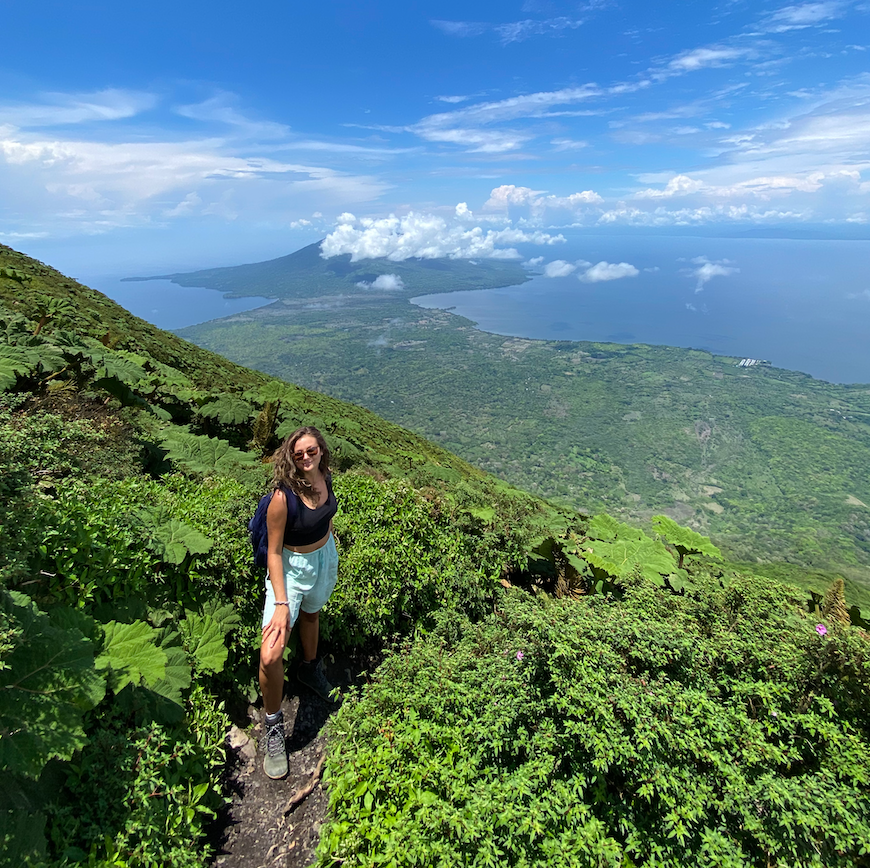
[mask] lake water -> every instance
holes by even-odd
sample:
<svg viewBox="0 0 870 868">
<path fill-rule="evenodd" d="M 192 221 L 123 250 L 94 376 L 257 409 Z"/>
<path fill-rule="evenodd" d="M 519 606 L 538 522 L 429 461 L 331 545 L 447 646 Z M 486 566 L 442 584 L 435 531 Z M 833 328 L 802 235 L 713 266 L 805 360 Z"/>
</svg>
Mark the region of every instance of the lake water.
<svg viewBox="0 0 870 868">
<path fill-rule="evenodd" d="M 543 266 L 553 260 L 628 263 L 639 270 L 636 276 L 597 282 L 582 282 L 576 277 L 585 267 L 566 277 L 537 276 L 525 285 L 494 290 L 427 295 L 412 300 L 423 307 L 447 308 L 476 322 L 481 330 L 525 338 L 659 344 L 704 349 L 717 354 L 770 360 L 774 366 L 802 371 L 820 379 L 843 383 L 870 383 L 870 242 L 635 236 L 576 236 L 563 245 L 547 248 Z M 542 248 L 522 249 L 525 256 L 540 256 Z"/>
<path fill-rule="evenodd" d="M 209 289 L 193 287 L 181 287 L 166 280 L 123 282 L 121 277 L 96 276 L 79 278 L 84 284 L 100 291 L 135 315 L 163 329 L 169 330 L 178 329 L 259 307 L 271 303 L 273 299 L 251 297 L 226 300 L 221 292 Z"/>
</svg>

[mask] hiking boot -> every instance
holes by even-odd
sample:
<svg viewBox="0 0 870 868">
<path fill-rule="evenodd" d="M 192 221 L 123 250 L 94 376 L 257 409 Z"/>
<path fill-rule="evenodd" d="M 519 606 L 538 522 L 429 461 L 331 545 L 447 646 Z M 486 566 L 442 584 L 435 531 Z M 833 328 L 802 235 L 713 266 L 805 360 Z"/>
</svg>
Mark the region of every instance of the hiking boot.
<svg viewBox="0 0 870 868">
<path fill-rule="evenodd" d="M 334 689 L 325 676 L 322 667 L 322 661 L 308 663 L 304 661 L 301 662 L 297 671 L 297 677 L 300 682 L 308 687 L 324 700 L 330 703 L 336 702 L 330 695 Z"/>
<path fill-rule="evenodd" d="M 265 745 L 264 771 L 270 779 L 280 779 L 286 776 L 289 768 L 286 748 L 283 712 L 278 712 L 275 719 L 269 722 L 271 715 L 264 717 Z"/>
</svg>

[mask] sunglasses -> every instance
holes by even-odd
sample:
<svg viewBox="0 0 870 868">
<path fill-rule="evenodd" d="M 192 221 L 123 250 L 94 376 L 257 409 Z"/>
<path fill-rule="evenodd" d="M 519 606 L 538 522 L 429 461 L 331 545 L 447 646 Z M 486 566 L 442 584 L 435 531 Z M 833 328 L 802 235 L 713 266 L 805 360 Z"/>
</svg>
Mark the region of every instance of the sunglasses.
<svg viewBox="0 0 870 868">
<path fill-rule="evenodd" d="M 320 446 L 312 446 L 305 450 L 300 450 L 293 453 L 294 460 L 301 461 L 306 455 L 312 458 L 318 454 L 320 450 Z"/>
</svg>

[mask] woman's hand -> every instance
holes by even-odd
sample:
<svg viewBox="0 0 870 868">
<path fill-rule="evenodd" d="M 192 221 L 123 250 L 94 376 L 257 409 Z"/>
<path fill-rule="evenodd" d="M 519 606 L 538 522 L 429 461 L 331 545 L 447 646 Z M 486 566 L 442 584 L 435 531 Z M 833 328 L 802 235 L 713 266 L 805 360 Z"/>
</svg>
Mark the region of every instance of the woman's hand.
<svg viewBox="0 0 870 868">
<path fill-rule="evenodd" d="M 277 644 L 282 650 L 286 643 L 290 630 L 290 616 L 289 607 L 285 605 L 276 605 L 270 622 L 263 627 L 262 636 L 262 643 L 264 647 L 272 648 Z"/>
</svg>

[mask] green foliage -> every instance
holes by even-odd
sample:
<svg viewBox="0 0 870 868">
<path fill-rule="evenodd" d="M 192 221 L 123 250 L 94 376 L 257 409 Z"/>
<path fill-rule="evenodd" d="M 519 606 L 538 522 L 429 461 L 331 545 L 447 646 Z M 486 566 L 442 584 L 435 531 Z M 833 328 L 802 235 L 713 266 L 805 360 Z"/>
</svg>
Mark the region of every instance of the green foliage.
<svg viewBox="0 0 870 868">
<path fill-rule="evenodd" d="M 33 286 L 0 279 L 0 373 L 5 388 L 31 391 L 0 396 L 0 531 L 0 597 L 0 742 L 6 801 L 0 800 L 0 839 L 7 853 L 39 853 L 60 864 L 201 866 L 210 859 L 203 828 L 221 804 L 222 741 L 228 723 L 215 689 L 239 699 L 252 675 L 262 576 L 252 576 L 245 525 L 269 475 L 259 458 L 275 436 L 305 423 L 321 426 L 336 454 L 336 481 L 341 578 L 323 623 L 325 634 L 345 644 L 379 642 L 399 630 L 416 636 L 340 714 L 330 763 L 334 824 L 326 833 L 322 858 L 346 858 L 349 865 L 395 860 L 396 864 L 759 865 L 853 865 L 867 836 L 867 653 L 859 633 L 844 626 L 819 637 L 789 590 L 757 578 L 711 579 L 701 565 L 680 571 L 662 543 L 607 515 L 588 520 L 489 478 L 439 447 L 350 405 L 240 368 L 135 319 L 103 297 L 0 245 L 0 267 L 24 268 Z M 629 352 L 596 345 L 592 362 L 574 346 L 530 348 L 467 330 L 462 366 L 451 366 L 451 387 L 468 377 L 484 410 L 470 414 L 449 403 L 421 423 L 446 430 L 462 415 L 457 449 L 515 479 L 554 481 L 561 499 L 610 502 L 624 518 L 628 491 L 646 516 L 665 479 L 674 498 L 694 504 L 738 456 L 695 421 L 706 416 L 678 407 L 688 397 Z M 637 475 L 620 456 L 628 440 L 608 434 L 609 415 L 635 369 L 643 371 L 663 416 L 646 432 L 673 451 L 667 462 L 644 458 L 655 482 Z M 395 346 L 377 353 L 378 377 L 398 362 L 420 394 L 378 387 L 399 405 L 397 418 L 424 419 L 430 393 L 451 394 L 429 366 L 423 383 L 400 345 L 411 326 L 389 325 Z M 620 593 L 586 597 L 574 605 L 512 594 L 499 602 L 498 577 L 541 586 L 572 567 L 583 587 Z M 861 538 L 860 506 L 830 507 L 846 485 L 853 500 L 865 496 L 859 478 L 838 473 L 812 481 L 830 494 L 828 515 L 849 516 L 835 545 Z M 300 349 L 306 382 L 339 387 L 307 372 L 326 331 L 308 332 L 315 314 L 301 310 L 274 360 Z M 583 411 L 583 428 L 532 379 L 558 370 L 573 372 L 572 412 Z M 747 490 L 804 495 L 778 478 L 796 471 L 787 461 L 746 482 Z M 432 348 L 448 359 L 457 347 L 451 317 L 430 311 Z M 816 428 L 783 429 L 766 406 L 753 443 L 811 436 Z M 331 344 L 339 355 L 358 356 L 341 374 L 354 379 L 376 351 L 355 345 L 349 331 Z M 821 453 L 828 471 L 861 455 L 835 436 Z M 760 556 L 771 551 L 762 499 L 756 513 Z M 20 676 L 53 686 L 35 696 L 15 694 Z M 670 545 L 700 545 L 691 532 L 668 526 Z M 511 377 L 490 383 L 494 357 L 506 361 Z M 702 354 L 691 357 L 695 372 L 722 373 Z M 708 464 L 693 472 L 692 429 Z M 559 452 L 561 418 L 569 419 L 571 450 Z M 806 545 L 825 552 L 824 535 L 808 529 Z M 364 324 L 368 342 L 382 310 Z M 520 417 L 537 406 L 533 430 Z M 591 368 L 611 371 L 603 386 Z"/>
<path fill-rule="evenodd" d="M 95 669 L 93 643 L 62 612 L 44 613 L 25 595 L 0 589 L 0 739 L 0 766 L 8 771 L 35 778 L 50 758 L 69 759 L 86 741 L 81 717 L 103 698 L 106 683 Z"/>
<path fill-rule="evenodd" d="M 185 620 L 181 624 L 188 648 L 198 667 L 205 671 L 220 672 L 223 668 L 228 656 L 228 650 L 225 644 L 225 638 L 232 630 L 240 625 L 240 618 L 232 605 L 221 605 L 213 598 L 202 613 L 187 611 Z"/>
<path fill-rule="evenodd" d="M 254 412 L 253 407 L 247 402 L 230 395 L 224 395 L 200 407 L 199 414 L 203 417 L 216 420 L 220 423 L 226 425 L 238 425 L 249 422 Z"/>
<path fill-rule="evenodd" d="M 688 528 L 683 527 L 667 516 L 659 515 L 653 517 L 652 522 L 654 530 L 665 538 L 677 551 L 679 555 L 679 567 L 682 568 L 685 555 L 698 555 L 721 560 L 721 552 L 708 538 Z"/>
<path fill-rule="evenodd" d="M 333 310 L 314 310 L 299 302 L 184 329 L 184 335 L 245 365 L 302 382 L 338 398 L 353 401 L 432 440 L 478 466 L 536 494 L 588 513 L 604 511 L 637 524 L 664 512 L 712 539 L 730 559 L 748 562 L 790 562 L 845 577 L 849 602 L 856 602 L 855 585 L 870 593 L 870 491 L 866 469 L 870 462 L 870 394 L 865 386 L 824 383 L 802 374 L 774 368 L 738 369 L 732 359 L 676 348 L 559 341 L 528 341 L 477 331 L 469 321 L 443 311 L 417 308 L 403 299 L 362 302 L 347 298 L 337 319 Z"/>
<path fill-rule="evenodd" d="M 724 588 L 713 582 L 694 597 L 675 597 L 644 584 L 630 588 L 620 602 L 595 595 L 578 602 L 536 598 L 512 590 L 480 624 L 445 611 L 435 631 L 397 649 L 361 693 L 346 701 L 333 724 L 328 769 L 331 820 L 321 839 L 319 865 L 443 865 L 710 866 L 855 866 L 870 842 L 870 748 L 868 744 L 870 651 L 854 632 L 820 639 L 794 598 L 776 584 L 738 578 Z"/>
<path fill-rule="evenodd" d="M 181 564 L 187 556 L 205 554 L 211 550 L 213 541 L 183 522 L 173 518 L 168 519 L 157 511 L 140 511 L 139 516 L 148 525 L 149 537 L 148 546 L 166 563 L 176 565 Z"/>
<path fill-rule="evenodd" d="M 602 514 L 589 521 L 585 534 L 579 537 L 574 535 L 561 542 L 561 549 L 569 564 L 581 573 L 587 572 L 587 563 L 600 591 L 604 583 L 621 584 L 631 577 L 639 576 L 661 587 L 668 578 L 674 585 L 673 575 L 678 568 L 671 554 L 660 541 L 652 539 L 640 530 L 618 521 L 607 514 Z"/>
<path fill-rule="evenodd" d="M 251 466 L 257 463 L 257 458 L 234 447 L 227 441 L 217 438 L 193 434 L 178 428 L 172 428 L 167 431 L 162 442 L 163 447 L 167 450 L 170 459 L 191 472 L 205 474 L 223 471 L 230 471 L 235 466 Z"/>
<path fill-rule="evenodd" d="M 347 474 L 335 480 L 336 494 L 341 504 L 341 511 L 334 522 L 340 543 L 339 582 L 327 608 L 329 615 L 327 630 L 346 643 L 361 643 L 373 637 L 384 638 L 401 627 L 409 627 L 430 617 L 432 612 L 442 607 L 477 611 L 492 587 L 488 576 L 464 554 L 462 536 L 451 528 L 449 519 L 403 481 L 379 482 L 366 474 Z"/>
<path fill-rule="evenodd" d="M 208 864 L 212 853 L 206 845 L 191 846 L 191 842 L 202 841 L 204 830 L 222 804 L 217 785 L 223 758 L 220 740 L 206 730 L 192 735 L 181 728 L 153 725 L 131 728 L 126 722 L 108 716 L 92 733 L 89 744 L 67 769 L 67 801 L 52 806 L 52 845 L 64 864 L 84 864 L 105 868 L 120 865 L 148 868 L 199 868 Z M 195 717 L 210 730 L 223 730 L 228 723 L 220 707 L 209 712 L 195 711 Z M 199 693 L 199 702 L 216 705 L 214 698 Z"/>
<path fill-rule="evenodd" d="M 156 643 L 158 637 L 155 630 L 145 622 L 122 623 L 110 621 L 103 625 L 104 636 L 102 652 L 96 663 L 98 669 L 106 672 L 108 683 L 114 692 L 118 693 L 129 684 L 152 686 L 165 677 L 166 673 L 167 655 Z"/>
</svg>

